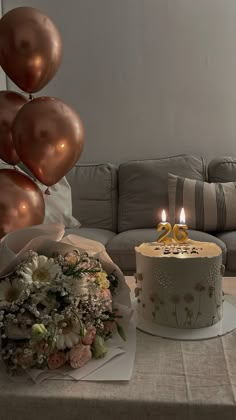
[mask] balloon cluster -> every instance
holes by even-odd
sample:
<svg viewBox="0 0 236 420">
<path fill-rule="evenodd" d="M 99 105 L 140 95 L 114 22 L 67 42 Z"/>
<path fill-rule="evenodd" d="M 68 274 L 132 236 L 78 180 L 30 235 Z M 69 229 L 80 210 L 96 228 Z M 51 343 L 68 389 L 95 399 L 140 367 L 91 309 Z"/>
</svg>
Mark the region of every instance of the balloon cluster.
<svg viewBox="0 0 236 420">
<path fill-rule="evenodd" d="M 0 91 L 0 159 L 9 164 L 15 166 L 21 161 L 39 181 L 47 186 L 57 183 L 74 165 L 82 153 L 84 142 L 84 130 L 82 122 L 76 111 L 59 99 L 50 97 L 42 97 L 34 98 L 32 94 L 41 90 L 53 77 L 58 69 L 61 60 L 62 46 L 60 35 L 53 22 L 45 15 L 38 10 L 30 7 L 18 7 L 5 14 L 0 20 L 0 65 L 10 79 L 24 92 L 29 93 L 29 98 L 19 93 L 11 91 Z M 14 168 L 0 170 L 0 238 L 10 231 L 23 227 L 42 223 L 44 218 L 44 201 L 41 191 L 33 181 L 26 175 Z"/>
</svg>

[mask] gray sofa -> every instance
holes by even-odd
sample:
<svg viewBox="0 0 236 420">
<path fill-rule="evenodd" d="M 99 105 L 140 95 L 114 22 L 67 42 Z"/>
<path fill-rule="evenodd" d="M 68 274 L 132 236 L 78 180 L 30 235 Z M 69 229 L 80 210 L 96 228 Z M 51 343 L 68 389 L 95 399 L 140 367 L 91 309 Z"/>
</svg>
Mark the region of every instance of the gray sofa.
<svg viewBox="0 0 236 420">
<path fill-rule="evenodd" d="M 163 208 L 168 210 L 168 173 L 193 179 L 211 182 L 225 182 L 236 181 L 236 159 L 228 157 L 213 160 L 207 166 L 203 158 L 189 155 L 180 155 L 160 159 L 133 161 L 123 163 L 118 166 L 109 163 L 101 164 L 78 164 L 67 174 L 67 178 L 72 188 L 73 215 L 81 222 L 81 228 L 67 229 L 67 233 L 74 233 L 87 238 L 96 240 L 104 244 L 109 254 L 116 264 L 127 274 L 133 274 L 135 270 L 135 256 L 134 247 L 143 242 L 154 241 L 158 236 L 156 229 L 159 214 Z M 188 235 L 191 239 L 209 242 L 214 242 L 220 246 L 223 252 L 223 261 L 226 267 L 226 275 L 236 275 L 236 231 L 212 233 L 190 230 Z"/>
</svg>

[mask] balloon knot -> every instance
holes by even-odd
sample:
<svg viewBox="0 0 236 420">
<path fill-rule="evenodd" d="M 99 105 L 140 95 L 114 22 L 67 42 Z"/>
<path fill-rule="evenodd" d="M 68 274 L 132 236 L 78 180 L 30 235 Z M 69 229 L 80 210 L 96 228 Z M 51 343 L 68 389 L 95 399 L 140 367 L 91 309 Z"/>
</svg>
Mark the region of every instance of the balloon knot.
<svg viewBox="0 0 236 420">
<path fill-rule="evenodd" d="M 34 97 L 30 92 L 29 96 L 29 100 L 33 100 L 34 98 Z"/>
<path fill-rule="evenodd" d="M 51 195 L 49 188 L 47 188 L 44 193 L 44 194 L 49 195 Z"/>
</svg>

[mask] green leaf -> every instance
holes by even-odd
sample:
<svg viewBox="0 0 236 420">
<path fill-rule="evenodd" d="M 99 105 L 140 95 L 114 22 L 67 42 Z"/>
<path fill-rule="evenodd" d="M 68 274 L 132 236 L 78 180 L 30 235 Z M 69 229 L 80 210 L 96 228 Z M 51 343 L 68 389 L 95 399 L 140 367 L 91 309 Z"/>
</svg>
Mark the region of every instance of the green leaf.
<svg viewBox="0 0 236 420">
<path fill-rule="evenodd" d="M 108 350 L 108 349 L 102 336 L 96 335 L 93 343 L 92 346 L 93 357 L 98 358 L 103 358 L 106 354 Z"/>
<path fill-rule="evenodd" d="M 127 339 L 126 335 L 124 331 L 123 327 L 116 322 L 117 330 L 120 336 L 123 340 L 124 341 L 128 340 Z"/>
</svg>

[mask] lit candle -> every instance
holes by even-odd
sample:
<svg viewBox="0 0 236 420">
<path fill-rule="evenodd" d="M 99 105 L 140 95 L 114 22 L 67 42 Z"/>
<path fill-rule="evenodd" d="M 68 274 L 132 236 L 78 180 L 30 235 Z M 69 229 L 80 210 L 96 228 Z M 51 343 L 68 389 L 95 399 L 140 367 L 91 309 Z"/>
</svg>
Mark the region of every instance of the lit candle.
<svg viewBox="0 0 236 420">
<path fill-rule="evenodd" d="M 188 238 L 188 235 L 186 231 L 188 228 L 186 224 L 185 223 L 185 215 L 184 208 L 182 208 L 180 214 L 180 222 L 179 224 L 175 224 L 173 228 L 173 237 L 175 241 L 179 243 L 183 243 L 187 242 Z"/>
<path fill-rule="evenodd" d="M 167 222 L 166 221 L 166 213 L 164 209 L 162 212 L 162 222 L 158 224 L 157 229 L 157 231 L 163 231 L 157 240 L 157 242 L 170 242 L 173 240 L 170 238 L 168 238 L 168 235 L 171 233 L 172 229 L 171 224 Z"/>
</svg>

